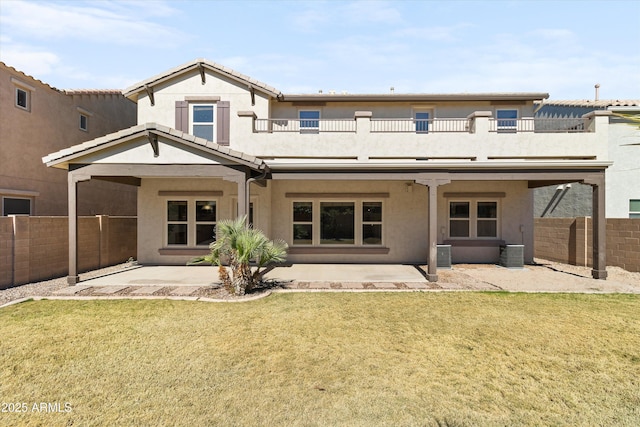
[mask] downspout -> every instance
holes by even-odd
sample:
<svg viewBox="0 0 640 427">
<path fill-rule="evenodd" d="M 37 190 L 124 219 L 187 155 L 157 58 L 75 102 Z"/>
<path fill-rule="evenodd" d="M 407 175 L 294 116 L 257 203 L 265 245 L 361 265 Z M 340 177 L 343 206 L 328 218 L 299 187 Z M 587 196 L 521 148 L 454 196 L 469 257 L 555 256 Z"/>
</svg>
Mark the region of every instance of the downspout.
<svg viewBox="0 0 640 427">
<path fill-rule="evenodd" d="M 265 179 L 269 171 L 269 170 L 266 166 L 264 170 L 259 176 L 253 178 L 249 178 L 246 182 L 245 186 L 245 208 L 247 221 L 249 217 L 250 207 L 250 184 L 255 181 L 259 181 Z"/>
</svg>

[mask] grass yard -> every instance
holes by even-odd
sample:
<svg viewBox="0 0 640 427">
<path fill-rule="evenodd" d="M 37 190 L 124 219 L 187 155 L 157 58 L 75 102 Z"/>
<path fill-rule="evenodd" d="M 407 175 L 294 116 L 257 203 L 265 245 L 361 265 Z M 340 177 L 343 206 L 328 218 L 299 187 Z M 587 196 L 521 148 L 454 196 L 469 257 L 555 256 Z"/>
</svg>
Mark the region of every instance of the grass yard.
<svg viewBox="0 0 640 427">
<path fill-rule="evenodd" d="M 424 425 L 475 426 L 529 426 L 533 425 L 640 426 L 640 295 L 515 294 L 499 293 L 288 293 L 246 303 L 214 303 L 154 300 L 44 301 L 23 303 L 0 310 L 0 394 L 3 404 L 0 425 L 149 426 L 165 425 L 398 426 Z M 52 412 L 39 412 L 41 402 L 48 403 Z M 26 413 L 14 413 L 17 407 L 26 408 Z"/>
</svg>

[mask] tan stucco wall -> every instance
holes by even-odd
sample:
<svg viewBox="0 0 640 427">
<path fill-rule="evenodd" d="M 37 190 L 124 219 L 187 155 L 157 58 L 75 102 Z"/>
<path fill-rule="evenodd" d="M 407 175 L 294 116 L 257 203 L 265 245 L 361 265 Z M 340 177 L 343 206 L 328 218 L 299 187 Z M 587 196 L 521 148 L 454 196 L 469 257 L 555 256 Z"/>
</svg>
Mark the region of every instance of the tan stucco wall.
<svg viewBox="0 0 640 427">
<path fill-rule="evenodd" d="M 149 98 L 143 91 L 140 95 L 137 102 L 138 114 L 138 124 L 153 122 L 175 128 L 175 101 L 184 101 L 185 97 L 196 96 L 200 97 L 213 96 L 219 96 L 221 101 L 230 101 L 230 137 L 232 142 L 239 118 L 236 112 L 250 110 L 255 112 L 261 117 L 269 117 L 269 101 L 265 94 L 255 90 L 255 105 L 251 106 L 251 97 L 247 86 L 207 71 L 206 82 L 203 86 L 199 71 L 195 70 L 190 73 L 186 73 L 170 80 L 154 86 L 154 105 L 152 106 Z"/>
<path fill-rule="evenodd" d="M 498 200 L 499 217 L 498 230 L 498 238 L 508 244 L 524 244 L 524 263 L 531 263 L 533 259 L 533 209 L 532 190 L 529 189 L 526 181 L 460 181 L 438 187 L 438 193 L 438 242 L 442 243 L 448 234 L 448 199 L 444 197 L 444 192 L 468 192 L 473 193 L 504 192 L 506 197 L 497 199 L 487 198 L 482 200 Z M 497 262 L 499 258 L 499 247 L 490 248 L 482 247 L 457 247 L 453 245 L 452 250 L 452 261 L 457 263 L 474 262 Z M 443 228 L 445 233 L 443 238 L 442 232 Z"/>
<path fill-rule="evenodd" d="M 295 105 L 291 102 L 273 102 L 272 106 L 272 118 L 298 118 L 298 110 L 320 110 L 321 118 L 328 119 L 353 118 L 356 111 L 371 111 L 373 118 L 414 118 L 414 111 L 425 111 L 429 110 L 434 113 L 431 118 L 435 117 L 442 118 L 464 118 L 476 111 L 492 111 L 495 117 L 495 111 L 499 109 L 517 109 L 521 118 L 533 116 L 533 102 L 515 106 L 501 105 L 495 105 L 489 101 L 445 102 L 372 102 L 327 102 L 323 105 Z"/>
<path fill-rule="evenodd" d="M 11 191 L 36 193 L 32 215 L 67 215 L 67 175 L 65 171 L 47 167 L 42 162 L 42 157 L 59 150 L 131 126 L 135 124 L 135 105 L 120 94 L 95 91 L 84 93 L 68 93 L 62 92 L 0 63 L 0 196 L 12 196 Z M 134 215 L 136 211 L 136 188 L 125 185 L 94 181 L 79 185 L 79 214 L 84 215 L 97 214 Z M 26 111 L 15 106 L 15 93 L 16 83 L 12 82 L 12 78 L 36 90 L 31 90 L 30 111 Z M 88 131 L 79 130 L 79 107 L 89 113 Z"/>
<path fill-rule="evenodd" d="M 411 192 L 407 192 L 408 181 L 299 181 L 272 181 L 272 237 L 280 238 L 292 244 L 292 208 L 294 200 L 310 200 L 310 198 L 295 199 L 285 197 L 287 192 L 304 193 L 363 193 L 362 197 L 355 200 L 383 200 L 383 246 L 390 249 L 388 254 L 374 255 L 348 254 L 312 254 L 289 255 L 288 260 L 295 262 L 366 262 L 370 263 L 425 262 L 427 255 L 427 192 L 425 187 L 413 184 Z M 364 193 L 388 193 L 390 197 L 381 199 L 367 196 Z M 317 198 L 316 200 L 332 200 L 328 198 Z"/>
<path fill-rule="evenodd" d="M 177 179 L 143 179 L 142 184 L 138 192 L 138 216 L 139 220 L 138 233 L 138 261 L 144 264 L 185 264 L 191 256 L 159 255 L 158 250 L 165 247 L 165 235 L 166 201 L 171 200 L 181 200 L 187 198 L 195 198 L 199 200 L 209 200 L 209 197 L 171 196 L 159 196 L 158 191 L 223 191 L 223 196 L 212 198 L 216 201 L 217 219 L 234 218 L 236 213 L 234 203 L 237 199 L 238 189 L 237 184 L 219 179 Z M 265 222 L 263 216 L 267 214 L 267 209 L 258 208 L 261 216 L 259 225 Z M 205 248 L 204 253 L 208 252 Z"/>
<path fill-rule="evenodd" d="M 251 196 L 255 206 L 254 219 L 255 226 L 263 230 L 271 238 L 282 239 L 292 245 L 292 204 L 294 200 L 330 200 L 330 197 L 308 195 L 302 198 L 287 197 L 287 193 L 363 193 L 354 200 L 383 200 L 383 246 L 390 249 L 388 254 L 290 254 L 288 260 L 292 262 L 307 262 L 348 263 L 352 262 L 381 263 L 424 263 L 427 258 L 428 233 L 427 229 L 428 195 L 426 187 L 407 181 L 297 181 L 277 180 L 268 182 L 267 188 L 251 185 Z M 139 194 L 139 218 L 138 239 L 140 243 L 138 255 L 140 262 L 146 264 L 185 264 L 191 256 L 160 255 L 158 249 L 165 247 L 165 219 L 166 201 L 170 199 L 178 200 L 182 197 L 157 196 L 159 191 L 222 191 L 223 195 L 216 198 L 218 219 L 235 217 L 237 185 L 220 179 L 143 179 Z M 492 182 L 458 182 L 438 187 L 438 242 L 442 243 L 448 236 L 448 200 L 444 196 L 444 192 L 505 192 L 505 197 L 499 199 L 499 238 L 510 244 L 525 244 L 525 262 L 533 262 L 533 238 L 531 193 L 526 182 Z M 463 248 L 453 247 L 453 262 L 498 262 L 499 248 Z M 365 193 L 389 193 L 387 198 L 370 197 Z"/>
</svg>

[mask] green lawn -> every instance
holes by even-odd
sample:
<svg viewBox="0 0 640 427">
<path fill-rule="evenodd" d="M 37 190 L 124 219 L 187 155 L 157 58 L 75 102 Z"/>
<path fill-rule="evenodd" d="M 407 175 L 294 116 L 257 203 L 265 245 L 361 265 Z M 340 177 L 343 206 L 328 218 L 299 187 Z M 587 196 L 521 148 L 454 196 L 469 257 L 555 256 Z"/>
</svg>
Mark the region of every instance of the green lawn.
<svg viewBox="0 0 640 427">
<path fill-rule="evenodd" d="M 12 409 L 7 403 L 26 403 L 27 413 L 0 413 L 0 425 L 116 425 L 139 426 L 176 425 L 389 426 L 431 425 L 468 426 L 592 425 L 640 426 L 640 295 L 513 294 L 501 293 L 288 293 L 246 303 L 214 303 L 156 300 L 43 301 L 23 303 L 0 310 L 0 394 L 4 410 Z M 32 408 L 42 402 L 60 406 L 59 412 L 39 413 Z"/>
</svg>

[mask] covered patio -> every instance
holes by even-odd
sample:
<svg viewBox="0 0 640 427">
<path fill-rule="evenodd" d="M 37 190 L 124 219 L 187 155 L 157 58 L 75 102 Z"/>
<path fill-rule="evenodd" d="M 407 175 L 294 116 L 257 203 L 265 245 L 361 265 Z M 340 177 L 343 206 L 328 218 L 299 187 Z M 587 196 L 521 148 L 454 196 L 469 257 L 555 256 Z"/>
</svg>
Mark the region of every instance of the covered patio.
<svg viewBox="0 0 640 427">
<path fill-rule="evenodd" d="M 219 218 L 240 216 L 250 212 L 250 183 L 264 186 L 265 180 L 294 185 L 323 182 L 338 186 L 348 183 L 392 183 L 408 192 L 416 185 L 425 189 L 424 206 L 414 212 L 413 219 L 426 227 L 418 234 L 410 233 L 405 240 L 387 236 L 392 243 L 378 246 L 323 247 L 319 245 L 291 247 L 291 255 L 330 256 L 334 258 L 313 258 L 312 263 L 344 262 L 361 265 L 353 274 L 357 282 L 367 281 L 368 266 L 407 262 L 425 264 L 418 281 L 438 282 L 438 245 L 442 243 L 449 213 L 445 201 L 452 198 L 505 198 L 505 192 L 492 189 L 503 182 L 518 185 L 518 199 L 505 207 L 504 222 L 510 230 L 508 238 L 497 235 L 491 239 L 454 240 L 449 243 L 467 250 L 489 247 L 495 252 L 500 244 L 521 243 L 525 246 L 525 262 L 533 260 L 532 214 L 523 215 L 531 210 L 531 189 L 560 183 L 581 182 L 592 186 L 594 220 L 592 278 L 606 279 L 605 172 L 610 163 L 591 160 L 494 160 L 476 163 L 470 162 L 417 160 L 413 161 L 391 160 L 344 161 L 315 159 L 298 161 L 264 160 L 155 123 L 140 125 L 53 153 L 43 159 L 47 166 L 68 170 L 69 242 L 69 268 L 68 283 L 72 285 L 80 281 L 77 264 L 78 252 L 77 188 L 79 182 L 95 179 L 119 182 L 137 186 L 146 192 L 143 196 L 138 192 L 139 218 L 141 207 L 152 206 L 138 225 L 138 260 L 143 249 L 147 265 L 184 264 L 186 258 L 207 253 L 207 244 L 199 241 L 195 233 L 178 244 L 167 239 L 167 207 L 161 203 L 172 198 L 189 199 L 194 206 L 196 199 L 219 200 Z M 290 229 L 288 204 L 269 201 L 262 215 L 279 227 L 272 237 L 285 237 Z M 290 192 L 283 190 L 280 199 L 307 198 L 374 197 L 390 198 L 392 193 L 348 192 Z M 426 251 L 412 260 L 388 258 L 388 250 L 405 246 L 412 240 L 423 243 Z M 388 275 L 388 282 L 401 281 L 402 273 L 395 271 Z M 205 231 L 210 240 L 215 224 L 215 217 Z M 510 211 L 518 208 L 520 218 L 514 218 Z M 480 182 L 484 187 L 475 190 L 470 186 Z M 198 221 L 192 213 L 189 228 Z M 320 268 L 313 277 L 322 277 L 324 271 Z M 355 261 L 345 255 L 362 256 Z M 172 186 L 181 179 L 182 186 Z M 401 222 L 399 215 L 392 222 Z"/>
</svg>

